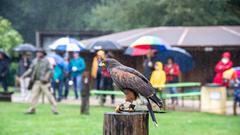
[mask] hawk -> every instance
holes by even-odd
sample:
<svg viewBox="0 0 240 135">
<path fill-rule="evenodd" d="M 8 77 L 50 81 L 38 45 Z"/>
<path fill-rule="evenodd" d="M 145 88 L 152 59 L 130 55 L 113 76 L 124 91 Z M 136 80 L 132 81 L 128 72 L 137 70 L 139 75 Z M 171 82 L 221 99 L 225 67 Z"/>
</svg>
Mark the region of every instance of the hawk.
<svg viewBox="0 0 240 135">
<path fill-rule="evenodd" d="M 130 103 L 129 108 L 128 106 L 129 111 L 134 111 L 134 109 L 135 105 L 133 105 L 133 101 L 135 101 L 139 96 L 140 95 L 146 98 L 147 102 L 147 107 L 153 121 L 156 126 L 157 122 L 151 106 L 150 101 L 153 101 L 160 109 L 163 107 L 163 103 L 161 99 L 159 99 L 156 95 L 155 90 L 152 86 L 149 81 L 146 77 L 136 70 L 132 68 L 126 66 L 117 61 L 117 60 L 109 58 L 107 58 L 103 60 L 102 61 L 101 65 L 106 67 L 109 72 L 112 79 L 115 84 L 125 95 L 125 103 L 128 102 Z M 116 112 L 120 112 L 124 110 L 124 103 L 116 107 Z"/>
</svg>

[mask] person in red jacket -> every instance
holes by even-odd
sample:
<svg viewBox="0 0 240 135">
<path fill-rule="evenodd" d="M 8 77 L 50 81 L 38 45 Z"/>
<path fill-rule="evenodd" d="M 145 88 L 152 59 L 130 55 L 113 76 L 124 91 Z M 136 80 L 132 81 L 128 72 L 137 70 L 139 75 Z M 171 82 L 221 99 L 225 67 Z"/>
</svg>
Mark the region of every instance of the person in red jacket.
<svg viewBox="0 0 240 135">
<path fill-rule="evenodd" d="M 213 83 L 221 85 L 225 85 L 226 87 L 226 85 L 223 80 L 223 72 L 231 68 L 232 68 L 233 64 L 231 60 L 231 54 L 228 52 L 224 52 L 222 55 L 222 57 L 220 61 L 216 64 L 215 69 L 216 74 L 214 78 Z"/>
<path fill-rule="evenodd" d="M 178 83 L 179 81 L 180 69 L 178 64 L 176 63 L 175 63 L 173 58 L 169 57 L 167 61 L 167 63 L 164 67 L 164 70 L 166 74 L 166 77 L 167 83 Z M 177 93 L 177 89 L 176 87 L 172 87 L 170 88 L 169 89 L 171 94 L 175 94 Z M 178 103 L 178 98 L 176 97 L 172 97 L 171 100 L 172 104 L 175 104 L 175 101 L 177 105 Z"/>
</svg>

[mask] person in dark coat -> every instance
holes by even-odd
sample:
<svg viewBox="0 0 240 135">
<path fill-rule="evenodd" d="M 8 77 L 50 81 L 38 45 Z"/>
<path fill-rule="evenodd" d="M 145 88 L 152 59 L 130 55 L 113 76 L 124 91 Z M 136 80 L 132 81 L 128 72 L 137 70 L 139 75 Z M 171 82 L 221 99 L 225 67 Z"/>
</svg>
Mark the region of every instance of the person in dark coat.
<svg viewBox="0 0 240 135">
<path fill-rule="evenodd" d="M 7 77 L 9 70 L 9 60 L 6 58 L 5 58 L 4 54 L 0 52 L 0 66 L 1 64 L 0 69 L 0 83 L 1 83 L 4 90 L 4 92 L 8 92 L 8 90 Z"/>
<path fill-rule="evenodd" d="M 101 86 L 100 84 L 102 90 L 112 90 L 113 92 L 114 88 L 113 85 L 113 81 L 110 75 L 110 74 L 105 67 L 102 67 L 101 70 L 102 70 L 101 73 L 101 84 L 100 82 Z M 103 95 L 101 98 L 101 105 L 105 105 L 104 104 L 106 101 L 106 95 Z M 106 54 L 106 58 L 112 58 L 114 57 L 113 53 L 109 52 Z M 115 102 L 115 95 L 111 95 L 111 103 L 114 104 Z"/>
<path fill-rule="evenodd" d="M 28 90 L 29 80 L 30 82 L 30 77 L 22 78 L 20 77 L 22 76 L 24 72 L 26 72 L 31 64 L 31 60 L 27 54 L 22 54 L 21 58 L 18 63 L 17 78 L 19 78 L 20 84 L 20 86 L 21 96 L 23 100 L 27 100 L 27 96 L 29 96 Z"/>
<path fill-rule="evenodd" d="M 150 79 L 151 74 L 154 68 L 154 63 L 153 65 L 152 57 L 154 57 L 154 52 L 152 50 L 148 50 L 150 51 L 147 53 L 147 59 L 144 60 L 143 65 L 144 72 L 143 75 L 148 79 Z"/>
</svg>

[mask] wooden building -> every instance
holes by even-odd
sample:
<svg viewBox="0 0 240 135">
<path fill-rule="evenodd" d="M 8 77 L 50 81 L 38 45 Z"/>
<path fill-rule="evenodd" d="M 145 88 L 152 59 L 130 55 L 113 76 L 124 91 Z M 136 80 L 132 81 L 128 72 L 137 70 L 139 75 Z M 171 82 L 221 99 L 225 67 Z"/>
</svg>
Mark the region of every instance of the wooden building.
<svg viewBox="0 0 240 135">
<path fill-rule="evenodd" d="M 110 40 L 118 42 L 121 45 L 126 48 L 133 42 L 141 36 L 150 35 L 158 36 L 166 41 L 172 46 L 180 47 L 185 49 L 193 56 L 194 64 L 195 65 L 192 71 L 182 75 L 182 81 L 198 81 L 204 83 L 211 82 L 214 75 L 214 67 L 217 61 L 221 59 L 221 54 L 225 51 L 231 52 L 233 61 L 235 66 L 240 66 L 240 26 L 197 26 L 195 27 L 159 27 L 147 28 L 135 29 L 127 31 L 115 33 L 89 39 L 82 40 L 83 43 L 87 45 L 97 40 Z M 142 64 L 144 57 L 132 57 L 124 55 L 122 51 L 114 53 L 118 59 L 125 64 L 138 69 L 140 71 L 142 71 Z"/>
</svg>

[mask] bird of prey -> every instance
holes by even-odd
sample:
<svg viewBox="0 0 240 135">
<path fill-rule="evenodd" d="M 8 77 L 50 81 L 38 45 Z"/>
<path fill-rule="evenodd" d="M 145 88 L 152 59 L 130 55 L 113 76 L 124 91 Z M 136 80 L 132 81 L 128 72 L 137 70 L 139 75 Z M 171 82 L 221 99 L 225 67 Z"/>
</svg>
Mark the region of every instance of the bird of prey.
<svg viewBox="0 0 240 135">
<path fill-rule="evenodd" d="M 109 72 L 112 79 L 115 84 L 125 95 L 125 103 L 130 102 L 128 109 L 134 111 L 134 109 L 135 105 L 132 104 L 134 100 L 136 100 L 139 96 L 140 95 L 146 98 L 148 103 L 147 102 L 147 107 L 152 119 L 153 123 L 157 126 L 157 122 L 151 106 L 150 101 L 153 101 L 160 109 L 163 107 L 163 103 L 161 99 L 160 99 L 156 96 L 154 88 L 152 86 L 149 81 L 146 77 L 136 70 L 132 68 L 126 66 L 117 61 L 117 60 L 109 58 L 103 59 L 101 65 L 106 67 Z M 120 112 L 124 110 L 124 105 L 122 104 L 116 107 L 116 112 Z"/>
</svg>

